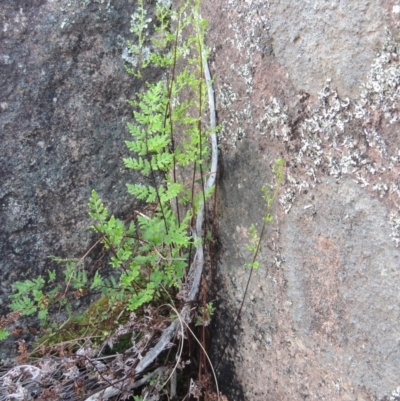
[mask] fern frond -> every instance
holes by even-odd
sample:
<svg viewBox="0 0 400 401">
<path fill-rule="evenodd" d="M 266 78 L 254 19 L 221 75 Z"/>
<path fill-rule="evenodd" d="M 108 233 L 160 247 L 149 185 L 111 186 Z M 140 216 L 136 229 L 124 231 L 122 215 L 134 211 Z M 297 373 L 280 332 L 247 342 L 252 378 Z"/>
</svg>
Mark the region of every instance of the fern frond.
<svg viewBox="0 0 400 401">
<path fill-rule="evenodd" d="M 150 164 L 148 160 L 141 158 L 143 157 L 138 157 L 137 159 L 131 158 L 124 158 L 123 160 L 126 167 L 132 169 L 141 171 L 143 174 L 147 175 L 150 171 Z"/>
<path fill-rule="evenodd" d="M 33 291 L 42 289 L 45 283 L 45 280 L 40 275 L 38 278 L 31 280 L 19 281 L 13 284 L 12 287 L 13 291 L 17 293 L 11 294 L 9 298 L 14 299 L 20 298 L 19 297 L 24 294 L 27 294 Z"/>
<path fill-rule="evenodd" d="M 138 140 L 142 140 L 144 139 L 146 134 L 144 129 L 140 126 L 131 124 L 132 123 L 128 123 L 128 129 L 130 133 L 130 134 Z"/>
<path fill-rule="evenodd" d="M 125 143 L 129 150 L 136 153 L 140 156 L 144 156 L 147 154 L 147 150 L 146 143 L 142 141 L 138 140 L 134 141 L 125 141 Z"/>
<path fill-rule="evenodd" d="M 147 285 L 146 289 L 141 290 L 138 294 L 133 296 L 130 300 L 128 306 L 129 311 L 134 311 L 141 306 L 146 303 L 150 302 L 153 298 L 155 290 L 155 286 L 153 282 L 149 282 Z"/>
<path fill-rule="evenodd" d="M 152 203 L 156 201 L 156 191 L 154 187 L 150 186 L 146 186 L 142 184 L 127 184 L 128 192 L 136 197 L 141 200 L 145 200 L 148 203 Z"/>
<path fill-rule="evenodd" d="M 164 152 L 165 153 L 161 153 L 152 155 L 151 161 L 151 165 L 153 169 L 154 170 L 167 171 L 171 170 L 171 169 L 173 165 L 174 155 L 170 153 Z"/>
<path fill-rule="evenodd" d="M 104 285 L 104 283 L 102 277 L 98 271 L 96 271 L 94 276 L 93 279 L 92 283 L 90 287 L 92 290 L 100 287 Z"/>
<path fill-rule="evenodd" d="M 95 190 L 92 190 L 90 199 L 88 205 L 90 211 L 89 214 L 94 220 L 99 221 L 101 222 L 106 220 L 108 215 L 108 211 L 107 209 L 102 202 L 97 193 Z"/>
<path fill-rule="evenodd" d="M 161 152 L 170 144 L 170 135 L 168 134 L 159 134 L 159 135 L 149 138 L 147 142 L 148 150 L 150 152 L 160 153 Z M 162 130 L 158 131 L 159 132 Z"/>
<path fill-rule="evenodd" d="M 5 329 L 0 329 L 0 341 L 5 340 L 10 335 L 8 331 Z"/>
<path fill-rule="evenodd" d="M 37 306 L 34 302 L 33 300 L 26 296 L 22 296 L 24 297 L 18 297 L 20 298 L 14 300 L 9 306 L 13 311 L 21 311 L 24 316 L 27 316 L 32 314 L 36 312 L 37 310 Z"/>
</svg>

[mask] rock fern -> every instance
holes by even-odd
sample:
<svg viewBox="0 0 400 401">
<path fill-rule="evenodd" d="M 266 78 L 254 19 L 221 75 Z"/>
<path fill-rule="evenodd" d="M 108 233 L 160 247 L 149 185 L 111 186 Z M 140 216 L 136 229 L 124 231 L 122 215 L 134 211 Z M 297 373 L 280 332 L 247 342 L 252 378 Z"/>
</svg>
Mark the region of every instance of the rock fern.
<svg viewBox="0 0 400 401">
<path fill-rule="evenodd" d="M 157 3 L 157 21 L 152 21 L 147 15 L 143 1 L 139 1 L 138 11 L 133 15 L 131 31 L 135 38 L 128 46 L 136 68 L 127 67 L 128 72 L 140 78 L 148 67 L 155 67 L 164 71 L 163 79 L 155 83 L 144 83 L 146 89 L 129 102 L 133 109 L 133 121 L 127 124 L 131 139 L 124 142 L 133 155 L 122 160 L 126 168 L 136 170 L 150 178 L 151 185 L 132 183 L 127 184 L 128 192 L 149 206 L 145 212 L 138 213 L 133 221 L 127 223 L 111 215 L 96 191 L 92 191 L 88 205 L 89 214 L 93 221 L 91 229 L 100 236 L 100 241 L 110 256 L 111 274 L 104 275 L 99 269 L 91 277 L 85 269 L 82 260 L 53 259 L 63 266 L 63 277 L 56 280 L 64 284 L 55 284 L 56 274 L 52 271 L 47 279 L 40 277 L 14 284 L 10 307 L 14 311 L 22 311 L 23 315 L 37 314 L 43 325 L 46 325 L 49 309 L 57 305 L 67 308 L 68 315 L 72 314 L 67 295 L 70 291 L 100 293 L 107 298 L 110 308 L 125 306 L 127 310 L 134 311 L 145 304 L 157 302 L 167 292 L 168 296 L 181 287 L 188 265 L 189 248 L 194 244 L 190 227 L 199 205 L 211 194 L 212 188 L 204 190 L 203 168 L 209 155 L 207 140 L 210 131 L 204 128 L 202 121 L 203 108 L 202 101 L 206 97 L 207 89 L 203 74 L 204 41 L 205 21 L 199 19 L 199 4 L 188 1 L 180 8 L 172 11 L 166 1 Z M 193 170 L 193 179 L 197 181 L 197 194 L 193 193 L 195 182 L 188 187 L 178 180 L 176 172 L 179 167 Z M 7 331 L 0 325 L 0 339 L 7 337 Z M 156 33 L 153 38 L 148 37 L 151 23 Z M 178 63 L 184 67 L 177 69 Z"/>
</svg>

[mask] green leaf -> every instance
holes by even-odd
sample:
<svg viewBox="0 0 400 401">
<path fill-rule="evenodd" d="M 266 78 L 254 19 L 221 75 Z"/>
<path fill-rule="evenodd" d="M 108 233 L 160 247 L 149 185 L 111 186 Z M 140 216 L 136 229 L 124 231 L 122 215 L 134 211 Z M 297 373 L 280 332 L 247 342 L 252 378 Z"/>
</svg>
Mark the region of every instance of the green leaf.
<svg viewBox="0 0 400 401">
<path fill-rule="evenodd" d="M 259 262 L 257 261 L 253 261 L 255 262 L 249 262 L 245 263 L 245 266 L 248 267 L 255 269 L 258 269 L 259 267 Z"/>
<path fill-rule="evenodd" d="M 130 311 L 134 311 L 141 306 L 146 303 L 150 302 L 153 298 L 155 290 L 154 289 L 154 283 L 151 282 L 147 284 L 147 288 L 142 290 L 136 295 L 131 298 L 129 302 L 128 308 Z"/>
<path fill-rule="evenodd" d="M 107 209 L 103 204 L 96 191 L 92 189 L 91 195 L 88 206 L 90 210 L 89 214 L 94 220 L 99 221 L 105 221 L 107 217 L 108 213 Z"/>
<path fill-rule="evenodd" d="M 131 135 L 139 140 L 143 140 L 145 137 L 145 132 L 142 127 L 128 123 L 128 128 Z M 131 142 L 134 143 L 139 143 L 139 141 L 135 141 L 137 142 Z M 142 141 L 141 144 L 144 144 Z"/>
<path fill-rule="evenodd" d="M 162 153 L 158 154 L 152 155 L 151 161 L 151 165 L 153 169 L 153 170 L 158 171 L 156 170 L 165 171 L 169 171 L 172 167 L 173 165 L 174 155 L 170 153 Z"/>
<path fill-rule="evenodd" d="M 125 232 L 125 227 L 123 222 L 112 215 L 107 223 L 103 224 L 102 229 L 107 236 L 104 242 L 107 248 L 111 246 L 116 247 L 120 246 L 124 236 Z"/>
<path fill-rule="evenodd" d="M 113 256 L 112 258 L 111 256 L 110 263 L 113 268 L 117 268 L 121 266 L 122 265 L 122 261 L 117 258 L 118 257 Z"/>
<path fill-rule="evenodd" d="M 71 275 L 70 282 L 72 287 L 77 290 L 81 289 L 85 287 L 88 281 L 87 275 L 86 271 L 80 269 L 76 269 Z"/>
<path fill-rule="evenodd" d="M 97 270 L 94 275 L 92 283 L 90 287 L 91 290 L 101 287 L 103 284 L 103 280 L 99 272 Z"/>
<path fill-rule="evenodd" d="M 161 153 L 170 143 L 170 136 L 169 134 L 165 134 L 163 135 L 159 134 L 148 139 L 147 144 L 148 148 L 148 152 Z M 163 121 L 164 120 L 160 121 L 160 125 L 159 129 L 154 132 L 160 132 L 162 129 Z"/>
<path fill-rule="evenodd" d="M 136 281 L 140 275 L 140 265 L 138 265 L 135 261 L 130 264 L 130 265 L 129 269 L 121 275 L 120 280 L 121 285 L 126 288 L 130 286 L 132 282 Z"/>
<path fill-rule="evenodd" d="M 24 316 L 27 316 L 32 314 L 36 312 L 37 311 L 37 307 L 35 303 L 28 297 L 24 296 L 12 302 L 9 306 L 13 311 L 21 311 Z"/>
<path fill-rule="evenodd" d="M 33 295 L 35 301 L 40 302 L 43 298 L 43 292 L 39 290 L 34 289 L 32 292 L 32 296 Z"/>
<path fill-rule="evenodd" d="M 13 291 L 17 293 L 15 294 L 10 295 L 10 298 L 13 299 L 19 298 L 21 295 L 30 293 L 33 291 L 42 289 L 45 283 L 45 281 L 40 275 L 38 278 L 31 280 L 20 281 L 13 284 L 12 287 Z"/>
<path fill-rule="evenodd" d="M 50 270 L 48 271 L 49 279 L 49 283 L 51 283 L 55 281 L 56 277 L 56 271 L 54 270 Z"/>
<path fill-rule="evenodd" d="M 53 299 L 60 290 L 61 286 L 58 284 L 51 290 L 50 290 L 48 294 L 47 293 L 48 298 Z"/>
<path fill-rule="evenodd" d="M 147 147 L 145 142 L 142 142 L 138 140 L 136 141 L 125 141 L 125 143 L 130 151 L 137 153 L 140 156 L 144 156 L 148 153 L 147 151 Z"/>
<path fill-rule="evenodd" d="M 130 158 L 124 158 L 123 160 L 126 167 L 132 169 L 141 171 L 143 174 L 147 175 L 150 171 L 150 164 L 147 159 L 143 159 L 142 157 L 138 157 L 138 159 Z"/>
<path fill-rule="evenodd" d="M 8 339 L 9 333 L 6 329 L 0 329 L 0 341 L 5 340 L 7 337 Z"/>
<path fill-rule="evenodd" d="M 156 191 L 154 187 L 150 186 L 146 186 L 142 184 L 127 184 L 128 192 L 136 197 L 141 200 L 145 200 L 148 203 L 152 203 L 156 201 L 157 197 Z"/>
<path fill-rule="evenodd" d="M 188 235 L 184 226 L 180 226 L 182 227 L 174 227 L 174 229 L 170 229 L 168 233 L 168 234 L 165 235 L 164 240 L 167 246 L 168 245 L 174 244 L 181 247 L 186 247 L 188 246 L 190 242 L 190 238 Z"/>
<path fill-rule="evenodd" d="M 41 320 L 47 319 L 46 318 L 48 315 L 48 310 L 46 309 L 42 309 L 44 310 L 40 310 L 38 314 L 38 318 Z"/>
<path fill-rule="evenodd" d="M 168 283 L 168 275 L 167 275 L 163 272 L 159 270 L 157 270 L 153 272 L 150 277 L 151 282 L 154 283 L 154 287 L 157 288 L 158 288 L 160 284 L 164 282 Z"/>
</svg>

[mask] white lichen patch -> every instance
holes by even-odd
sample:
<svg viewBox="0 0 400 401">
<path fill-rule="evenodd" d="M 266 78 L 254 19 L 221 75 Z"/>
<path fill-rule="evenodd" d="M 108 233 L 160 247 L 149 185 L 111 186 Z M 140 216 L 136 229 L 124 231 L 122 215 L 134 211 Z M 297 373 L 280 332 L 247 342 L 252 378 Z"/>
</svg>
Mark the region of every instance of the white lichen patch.
<svg viewBox="0 0 400 401">
<path fill-rule="evenodd" d="M 168 8 L 171 7 L 172 3 L 172 0 L 157 0 L 157 2 L 160 6 Z"/>
<path fill-rule="evenodd" d="M 125 47 L 122 52 L 122 56 L 121 54 L 122 59 L 132 67 L 135 68 L 139 66 L 140 62 L 148 60 L 150 56 L 151 51 L 149 47 L 147 46 L 143 46 L 139 49 L 140 53 L 139 55 L 134 52 L 131 48 Z"/>
<path fill-rule="evenodd" d="M 389 125 L 398 121 L 400 93 L 400 65 L 397 56 L 398 45 L 393 40 L 392 36 L 388 34 L 387 42 L 382 51 L 372 65 L 367 81 L 362 85 L 363 90 L 358 101 L 341 100 L 335 91 L 330 88 L 329 84 L 320 92 L 319 99 L 320 103 L 314 108 L 308 110 L 308 117 L 299 125 L 300 151 L 293 155 L 295 162 L 307 170 L 311 167 L 325 172 L 338 179 L 345 176 L 350 176 L 363 187 L 368 187 L 382 199 L 390 193 L 395 195 L 400 204 L 400 191 L 397 182 L 388 182 L 385 173 L 389 171 L 399 172 L 400 149 L 393 149 L 393 143 L 390 149 L 376 123 L 377 119 L 381 118 Z M 391 213 L 389 220 L 392 231 L 392 238 L 398 246 L 400 242 L 400 219 L 397 213 Z M 272 101 L 270 108 L 276 107 Z M 281 124 L 282 130 L 286 124 Z"/>
<path fill-rule="evenodd" d="M 400 151 L 388 142 L 382 131 L 382 120 L 389 127 L 399 122 L 400 80 L 400 66 L 397 43 L 388 31 L 385 45 L 373 62 L 357 99 L 340 98 L 329 78 L 318 95 L 318 100 L 316 104 L 306 106 L 296 124 L 290 124 L 290 111 L 283 98 L 271 97 L 263 99 L 261 104 L 253 104 L 253 95 L 257 89 L 254 84 L 254 72 L 263 53 L 269 29 L 268 15 L 269 3 L 259 0 L 241 2 L 229 0 L 221 4 L 230 22 L 231 36 L 224 40 L 236 56 L 231 58 L 217 88 L 218 105 L 222 113 L 220 143 L 233 147 L 251 131 L 253 137 L 258 134 L 274 143 L 280 142 L 290 149 L 285 156 L 288 160 L 286 187 L 279 201 L 284 211 L 289 214 L 295 198 L 305 190 L 318 184 L 325 175 L 333 176 L 338 180 L 346 176 L 350 177 L 362 187 L 374 192 L 379 198 L 384 199 L 389 196 L 400 204 L 399 182 L 387 181 L 389 172 L 394 176 L 400 172 Z M 390 222 L 392 229 L 392 239 L 400 245 L 400 229 L 396 219 L 392 216 Z M 256 117 L 252 110 L 255 106 L 258 111 Z"/>
<path fill-rule="evenodd" d="M 400 210 L 396 211 L 398 212 L 391 212 L 389 216 L 389 222 L 391 229 L 391 239 L 396 243 L 396 247 L 400 245 Z"/>
<path fill-rule="evenodd" d="M 50 0 L 50 2 L 52 2 L 59 3 L 60 9 L 65 12 L 68 8 L 79 5 L 78 6 L 82 5 L 82 6 L 86 7 L 92 3 L 97 3 L 102 4 L 106 3 L 108 9 L 110 6 L 111 0 L 67 0 L 69 1 L 61 0 Z"/>
<path fill-rule="evenodd" d="M 399 386 L 394 390 L 393 390 L 389 398 L 389 401 L 398 401 L 400 398 L 400 386 Z M 400 5 L 399 7 L 399 13 L 400 11 Z"/>
<path fill-rule="evenodd" d="M 393 38 L 389 35 L 388 40 L 381 55 L 379 55 L 373 64 L 367 80 L 362 86 L 363 90 L 358 101 L 353 102 L 348 99 L 342 101 L 328 83 L 319 96 L 320 104 L 308 111 L 309 116 L 300 124 L 301 150 L 297 156 L 297 160 L 300 164 L 306 155 L 318 167 L 325 157 L 328 161 L 330 174 L 338 178 L 342 175 L 365 168 L 369 173 L 374 174 L 378 171 L 373 160 L 369 160 L 362 146 L 363 141 L 369 149 L 376 149 L 381 159 L 388 161 L 388 146 L 374 125 L 376 113 L 383 114 L 385 120 L 392 124 L 398 120 L 398 107 L 400 95 L 400 63 L 393 63 L 393 53 L 397 48 L 397 44 L 392 42 Z M 365 128 L 357 132 L 351 131 L 348 124 L 354 120 L 361 120 Z M 399 162 L 399 150 L 395 155 L 390 158 L 392 162 Z M 393 163 L 386 163 L 390 169 L 394 167 Z M 384 172 L 386 168 L 382 167 L 380 172 Z M 320 151 L 323 144 L 324 150 Z"/>
<path fill-rule="evenodd" d="M 222 4 L 224 11 L 231 22 L 229 26 L 233 32 L 233 36 L 225 39 L 226 43 L 230 43 L 234 47 L 241 52 L 245 50 L 250 57 L 256 52 L 262 52 L 263 41 L 264 37 L 262 33 L 269 30 L 267 11 L 268 12 L 270 2 L 262 0 L 249 0 L 245 1 L 229 0 Z"/>
<path fill-rule="evenodd" d="M 262 115 L 258 122 L 256 126 L 257 133 L 264 135 L 268 132 L 276 138 L 281 138 L 285 142 L 289 141 L 289 134 L 290 130 L 288 126 L 288 119 L 287 108 L 278 101 L 278 99 L 271 97 L 269 102 L 263 102 Z"/>
<path fill-rule="evenodd" d="M 294 201 L 296 197 L 296 193 L 293 189 L 292 187 L 286 189 L 284 193 L 279 197 L 279 203 L 286 214 L 289 213 L 293 205 Z"/>
<path fill-rule="evenodd" d="M 226 144 L 233 147 L 236 146 L 236 142 L 241 140 L 247 135 L 243 128 L 244 124 L 252 120 L 251 110 L 249 104 L 243 109 L 236 112 L 232 112 L 234 106 L 239 100 L 239 96 L 234 91 L 230 83 L 224 83 L 217 95 L 217 101 L 219 106 L 226 111 L 226 116 L 221 123 L 221 128 L 219 134 L 219 140 Z"/>
<path fill-rule="evenodd" d="M 372 119 L 373 117 L 372 111 L 378 111 L 382 113 L 387 120 L 391 123 L 398 121 L 399 117 L 398 103 L 400 98 L 400 65 L 398 57 L 399 45 L 395 41 L 391 33 L 387 31 L 387 40 L 383 47 L 382 51 L 373 62 L 366 82 L 361 85 L 362 91 L 359 102 L 357 102 L 358 110 L 363 109 L 368 114 L 362 113 L 357 117 L 365 119 L 365 117 Z"/>
<path fill-rule="evenodd" d="M 254 71 L 256 67 L 256 58 L 264 52 L 264 43 L 269 29 L 267 14 L 269 5 L 268 1 L 258 0 L 239 1 L 235 0 L 229 0 L 219 3 L 229 23 L 230 35 L 223 41 L 231 50 L 231 54 L 240 55 L 240 60 L 229 60 L 229 72 L 221 78 L 221 85 L 217 90 L 219 105 L 223 112 L 223 118 L 220 122 L 221 126 L 220 138 L 221 142 L 234 148 L 237 142 L 243 139 L 247 134 L 243 121 L 249 127 L 253 127 L 257 124 L 253 121 L 251 105 L 251 98 L 254 88 Z M 235 94 L 236 98 L 232 101 L 232 96 L 227 92 L 227 88 L 233 81 L 236 87 L 242 87 L 241 95 Z"/>
</svg>

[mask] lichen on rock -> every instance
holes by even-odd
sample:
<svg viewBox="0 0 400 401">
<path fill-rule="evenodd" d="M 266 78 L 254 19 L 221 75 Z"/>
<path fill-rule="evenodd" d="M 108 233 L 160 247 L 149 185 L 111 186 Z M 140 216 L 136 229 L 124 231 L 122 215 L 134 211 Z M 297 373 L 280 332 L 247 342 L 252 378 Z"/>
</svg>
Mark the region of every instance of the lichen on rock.
<svg viewBox="0 0 400 401">
<path fill-rule="evenodd" d="M 400 301 L 395 290 L 400 284 L 396 268 L 400 241 L 399 116 L 400 65 L 398 54 L 399 23 L 396 2 L 381 3 L 376 1 L 334 2 L 245 1 L 225 0 L 215 6 L 205 0 L 204 10 L 210 21 L 208 40 L 213 46 L 213 68 L 219 104 L 223 158 L 220 187 L 220 227 L 222 248 L 219 266 L 219 326 L 225 330 L 235 316 L 247 279 L 243 265 L 246 261 L 247 226 L 258 223 L 262 210 L 257 189 L 273 180 L 269 173 L 274 159 L 282 156 L 286 162 L 286 178 L 275 213 L 275 220 L 264 243 L 259 268 L 249 289 L 251 296 L 246 302 L 239 329 L 235 333 L 220 375 L 222 382 L 224 374 L 235 375 L 237 385 L 231 392 L 233 399 L 285 399 L 324 398 L 332 400 L 374 399 L 381 400 L 392 398 L 398 383 L 394 373 L 400 368 L 396 354 L 395 332 L 399 326 L 395 316 Z M 217 335 L 215 353 L 219 352 L 218 344 L 224 342 L 223 335 Z M 374 294 L 369 304 L 367 294 Z M 379 322 L 376 327 L 367 321 Z"/>
</svg>

